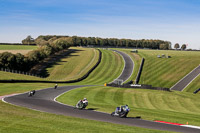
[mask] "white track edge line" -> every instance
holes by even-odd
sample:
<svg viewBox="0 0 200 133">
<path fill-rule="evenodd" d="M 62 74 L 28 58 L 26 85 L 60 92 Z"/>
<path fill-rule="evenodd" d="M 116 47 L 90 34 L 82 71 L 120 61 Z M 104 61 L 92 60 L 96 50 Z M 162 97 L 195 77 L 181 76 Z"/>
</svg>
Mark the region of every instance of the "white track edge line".
<svg viewBox="0 0 200 133">
<path fill-rule="evenodd" d="M 187 125 L 180 125 L 180 126 L 192 128 L 200 129 L 200 127 L 199 126 Z"/>
<path fill-rule="evenodd" d="M 181 79 L 174 85 L 170 88 L 170 90 L 176 85 L 189 75 L 191 73 L 196 70 L 199 66 L 199 65 L 195 68 L 189 73 Z"/>
<path fill-rule="evenodd" d="M 125 64 L 122 73 L 115 79 L 112 82 L 109 82 L 111 83 L 113 82 L 117 79 L 122 75 L 126 65 L 126 63 L 124 57 L 119 53 L 118 50 L 111 50 L 118 53 L 122 57 Z M 132 72 L 131 75 L 125 81 L 123 81 L 123 83 L 126 82 L 132 75 L 134 70 L 134 63 L 133 61 L 129 55 L 125 53 L 126 55 L 128 55 L 129 58 L 130 58 L 133 64 L 133 69 L 132 69 Z M 120 52 L 122 52 L 121 50 Z M 123 52 L 124 53 L 124 52 Z"/>
<path fill-rule="evenodd" d="M 73 89 L 66 91 L 60 94 L 53 99 L 53 101 L 62 105 L 73 107 L 74 107 L 74 106 L 62 103 L 56 100 L 57 98 L 64 94 L 73 90 Z M 106 114 L 110 114 L 108 113 L 107 113 L 99 111 L 93 110 L 93 111 L 102 113 Z M 77 88 L 81 88 L 83 87 L 79 87 Z M 76 87 L 75 89 L 77 89 Z"/>
<path fill-rule="evenodd" d="M 194 77 L 196 78 L 192 78 L 194 79 L 190 81 L 181 91 L 182 91 L 190 85 L 190 83 L 192 83 L 200 74 L 200 73 L 196 76 Z"/>
</svg>

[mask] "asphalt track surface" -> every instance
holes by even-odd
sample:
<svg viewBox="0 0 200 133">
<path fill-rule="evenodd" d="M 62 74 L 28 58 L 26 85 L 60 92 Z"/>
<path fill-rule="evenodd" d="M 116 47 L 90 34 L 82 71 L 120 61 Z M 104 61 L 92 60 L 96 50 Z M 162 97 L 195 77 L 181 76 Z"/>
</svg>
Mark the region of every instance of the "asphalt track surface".
<svg viewBox="0 0 200 133">
<path fill-rule="evenodd" d="M 182 127 L 177 125 L 173 125 L 144 120 L 132 117 L 124 118 L 113 117 L 109 114 L 101 112 L 95 111 L 95 109 L 89 109 L 81 110 L 75 109 L 71 106 L 65 105 L 54 100 L 57 98 L 57 97 L 66 92 L 77 88 L 84 87 L 87 85 L 80 85 L 78 86 L 68 86 L 58 87 L 57 89 L 51 88 L 44 89 L 36 91 L 35 95 L 31 97 L 28 97 L 28 93 L 25 93 L 12 96 L 3 98 L 3 101 L 14 105 L 25 107 L 31 109 L 40 111 L 45 112 L 63 115 L 81 118 L 106 122 L 125 125 L 146 128 L 161 130 L 190 133 L 199 133 L 200 131 L 199 129 L 192 128 L 186 127 Z M 125 69 L 121 75 L 125 72 L 126 72 L 127 67 L 125 65 Z M 126 59 L 124 58 L 124 59 L 126 63 Z M 113 111 L 115 110 L 114 108 Z"/>
<path fill-rule="evenodd" d="M 66 86 L 64 87 L 58 87 L 57 89 L 51 88 L 36 91 L 35 95 L 31 97 L 28 97 L 28 93 L 21 94 L 9 97 L 4 98 L 4 101 L 12 104 L 36 110 L 46 112 L 63 115 L 82 118 L 100 121 L 113 123 L 131 126 L 154 129 L 172 131 L 178 132 L 193 133 L 199 133 L 200 131 L 199 129 L 177 126 L 178 125 L 173 125 L 161 123 L 139 119 L 133 117 L 123 118 L 113 117 L 109 114 L 101 112 L 94 111 L 93 109 L 86 109 L 84 110 L 74 109 L 74 107 L 62 104 L 55 101 L 54 100 L 56 97 L 70 90 L 75 89 L 81 87 L 85 87 L 83 86 Z M 115 110 L 114 108 L 113 111 Z"/>
<path fill-rule="evenodd" d="M 129 55 L 123 52 L 116 50 L 112 50 L 118 53 L 123 57 L 125 65 L 123 71 L 119 77 L 115 79 L 112 83 L 113 83 L 117 80 L 123 80 L 123 82 L 127 81 L 131 76 L 133 72 L 134 67 L 134 63 Z"/>
<path fill-rule="evenodd" d="M 182 79 L 169 89 L 173 90 L 180 91 L 184 90 L 184 88 L 185 88 L 197 77 L 200 73 L 200 65 L 197 67 L 192 71 L 188 74 Z"/>
</svg>

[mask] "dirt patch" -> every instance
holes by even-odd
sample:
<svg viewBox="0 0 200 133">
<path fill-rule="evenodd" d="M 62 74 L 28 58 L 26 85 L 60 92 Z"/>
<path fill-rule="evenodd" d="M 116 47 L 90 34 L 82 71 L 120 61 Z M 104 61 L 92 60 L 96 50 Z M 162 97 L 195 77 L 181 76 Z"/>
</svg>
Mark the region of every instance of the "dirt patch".
<svg viewBox="0 0 200 133">
<path fill-rule="evenodd" d="M 0 53 L 6 52 L 10 52 L 14 54 L 20 53 L 24 55 L 33 50 L 0 50 Z"/>
</svg>

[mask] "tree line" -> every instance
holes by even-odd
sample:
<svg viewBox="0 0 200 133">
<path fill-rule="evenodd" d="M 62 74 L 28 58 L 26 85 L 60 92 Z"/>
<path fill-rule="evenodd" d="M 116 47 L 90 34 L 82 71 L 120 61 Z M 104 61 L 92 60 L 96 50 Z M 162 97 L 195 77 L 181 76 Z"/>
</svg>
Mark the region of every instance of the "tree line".
<svg viewBox="0 0 200 133">
<path fill-rule="evenodd" d="M 90 37 L 67 36 L 60 36 L 52 35 L 48 35 L 46 36 L 38 36 L 35 40 L 29 36 L 21 42 L 23 43 L 21 44 L 36 44 L 42 46 L 40 45 L 45 45 L 54 41 L 58 39 L 59 38 L 68 38 L 68 39 L 72 46 L 97 46 L 108 47 L 106 46 L 115 47 L 127 47 L 140 48 L 159 49 L 164 49 L 166 50 L 171 49 L 171 42 L 167 41 L 159 40 L 147 40 L 143 39 L 139 40 L 126 39 L 108 38 Z"/>
<path fill-rule="evenodd" d="M 35 65 L 49 56 L 53 54 L 62 50 L 67 49 L 71 46 L 97 46 L 108 47 L 106 46 L 113 47 L 130 47 L 139 48 L 160 49 L 171 49 L 171 42 L 167 41 L 159 40 L 144 40 L 146 39 L 138 40 L 125 39 L 109 38 L 90 37 L 66 36 L 60 36 L 52 35 L 42 36 L 43 35 L 39 36 L 35 39 L 30 36 L 28 36 L 24 39 L 22 40 L 22 44 L 30 45 L 37 44 L 38 48 L 38 49 L 31 51 L 25 55 L 19 54 L 21 53 L 15 54 L 13 54 L 8 52 L 0 53 L 0 67 L 6 68 L 9 69 L 18 70 L 27 72 L 28 71 Z"/>
<path fill-rule="evenodd" d="M 48 43 L 45 45 L 40 45 L 38 48 L 38 49 L 28 52 L 26 55 L 23 55 L 19 53 L 15 54 L 13 54 L 9 52 L 0 53 L 0 67 L 3 68 L 11 69 L 16 70 L 24 71 L 26 72 L 30 70 L 34 65 L 38 64 L 38 63 L 46 58 L 51 55 L 62 50 L 67 49 L 70 47 L 71 43 L 70 44 L 68 38 L 64 38 L 66 37 L 62 38 L 59 38 L 53 41 Z"/>
</svg>

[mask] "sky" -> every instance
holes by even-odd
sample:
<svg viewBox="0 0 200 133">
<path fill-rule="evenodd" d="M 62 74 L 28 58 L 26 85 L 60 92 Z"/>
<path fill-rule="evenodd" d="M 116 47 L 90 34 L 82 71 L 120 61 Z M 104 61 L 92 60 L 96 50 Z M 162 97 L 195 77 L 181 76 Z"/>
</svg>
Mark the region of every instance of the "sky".
<svg viewBox="0 0 200 133">
<path fill-rule="evenodd" d="M 188 48 L 196 49 L 200 49 L 200 0 L 0 0 L 0 42 L 18 43 L 29 35 L 35 38 L 40 35 L 65 35 L 74 36 L 72 35 L 87 37 L 118 38 L 137 39 L 158 39 L 172 42 L 173 47 L 175 43 L 184 44 L 188 44 Z"/>
</svg>

